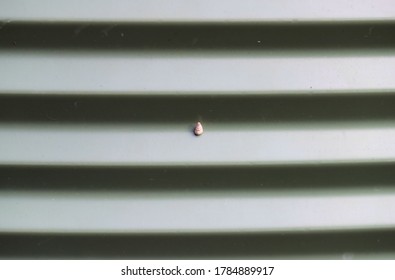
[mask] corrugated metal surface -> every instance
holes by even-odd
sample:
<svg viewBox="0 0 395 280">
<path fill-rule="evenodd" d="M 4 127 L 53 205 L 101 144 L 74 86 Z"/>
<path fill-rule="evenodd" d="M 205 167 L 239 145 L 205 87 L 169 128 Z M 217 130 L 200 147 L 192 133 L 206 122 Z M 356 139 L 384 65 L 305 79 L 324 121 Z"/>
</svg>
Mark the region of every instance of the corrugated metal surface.
<svg viewBox="0 0 395 280">
<path fill-rule="evenodd" d="M 391 1 L 225 1 L 119 1 L 115 4 L 109 1 L 9 1 L 0 3 L 0 258 L 395 258 L 395 4 Z M 205 133 L 199 137 L 192 135 L 193 125 L 201 120 Z"/>
</svg>

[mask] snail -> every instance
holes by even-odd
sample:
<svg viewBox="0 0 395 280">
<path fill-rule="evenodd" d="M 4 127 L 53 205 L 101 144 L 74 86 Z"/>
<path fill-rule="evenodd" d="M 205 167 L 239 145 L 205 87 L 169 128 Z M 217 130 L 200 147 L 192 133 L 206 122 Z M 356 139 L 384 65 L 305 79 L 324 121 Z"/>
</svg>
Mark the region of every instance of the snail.
<svg viewBox="0 0 395 280">
<path fill-rule="evenodd" d="M 203 127 L 201 123 L 199 122 L 198 122 L 195 124 L 194 133 L 197 137 L 198 136 L 202 135 L 204 130 L 203 131 Z"/>
</svg>

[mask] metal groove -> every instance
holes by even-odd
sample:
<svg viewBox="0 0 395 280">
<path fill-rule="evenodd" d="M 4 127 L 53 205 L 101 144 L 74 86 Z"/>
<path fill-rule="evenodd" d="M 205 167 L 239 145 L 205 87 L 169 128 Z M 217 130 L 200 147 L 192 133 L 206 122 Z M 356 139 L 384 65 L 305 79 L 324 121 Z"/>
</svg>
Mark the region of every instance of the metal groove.
<svg viewBox="0 0 395 280">
<path fill-rule="evenodd" d="M 316 233 L 312 232 L 298 233 L 268 234 L 179 234 L 169 235 L 147 234 L 142 235 L 112 234 L 103 235 L 99 234 L 92 235 L 34 234 L 29 235 L 13 234 L 1 234 L 0 239 L 0 258 L 29 259 L 46 259 L 50 256 L 57 259 L 104 259 L 108 258 L 119 259 L 238 259 L 242 258 L 263 259 L 394 259 L 394 230 L 378 230 L 362 231 L 353 231 L 335 232 L 331 231 Z"/>
<path fill-rule="evenodd" d="M 294 51 L 302 54 L 308 51 L 315 51 L 328 54 L 346 51 L 371 53 L 378 50 L 390 50 L 395 43 L 394 33 L 395 27 L 395 21 L 375 22 L 325 23 L 309 24 L 302 22 L 289 23 L 233 24 L 226 23 L 208 24 L 171 24 L 167 23 L 141 24 L 120 23 L 116 24 L 101 22 L 88 24 L 80 22 L 63 23 L 59 22 L 43 23 L 38 22 L 8 23 L 0 29 L 1 38 L 0 49 L 23 50 L 35 49 L 40 50 L 49 50 L 54 49 L 80 51 L 86 50 L 90 52 L 107 50 L 113 52 L 150 51 L 171 52 L 190 51 L 209 52 L 218 51 L 218 56 L 231 50 L 240 52 L 263 51 L 273 53 L 284 53 Z"/>
<path fill-rule="evenodd" d="M 115 96 L 110 93 L 103 96 L 78 94 L 70 95 L 40 94 L 36 95 L 24 94 L 16 94 L 0 95 L 0 123 L 27 124 L 43 123 L 52 124 L 104 124 L 143 125 L 189 124 L 199 117 L 206 122 L 217 124 L 229 124 L 236 123 L 241 126 L 250 124 L 270 126 L 283 125 L 296 125 L 300 124 L 341 126 L 342 123 L 351 126 L 367 126 L 380 123 L 390 125 L 395 119 L 395 93 L 367 92 L 363 93 L 357 92 L 353 94 L 331 92 L 333 94 L 285 95 L 236 94 L 228 95 L 202 95 L 196 94 L 192 96 L 181 95 L 159 96 L 148 95 L 134 96 Z"/>
</svg>

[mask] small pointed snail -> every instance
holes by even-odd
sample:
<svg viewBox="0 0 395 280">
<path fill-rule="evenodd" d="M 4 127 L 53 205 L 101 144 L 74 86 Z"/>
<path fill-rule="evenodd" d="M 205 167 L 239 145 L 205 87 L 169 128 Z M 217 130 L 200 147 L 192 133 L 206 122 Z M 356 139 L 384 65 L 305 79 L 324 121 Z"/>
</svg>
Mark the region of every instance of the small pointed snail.
<svg viewBox="0 0 395 280">
<path fill-rule="evenodd" d="M 203 131 L 203 127 L 201 123 L 199 122 L 198 122 L 195 124 L 194 133 L 197 137 L 198 136 L 202 135 L 204 130 Z"/>
</svg>

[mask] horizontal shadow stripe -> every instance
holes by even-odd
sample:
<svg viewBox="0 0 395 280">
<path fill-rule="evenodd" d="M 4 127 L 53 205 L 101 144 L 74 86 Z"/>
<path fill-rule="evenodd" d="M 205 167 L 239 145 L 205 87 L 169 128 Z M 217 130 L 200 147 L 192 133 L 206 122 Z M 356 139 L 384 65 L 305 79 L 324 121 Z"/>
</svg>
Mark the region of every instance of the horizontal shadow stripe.
<svg viewBox="0 0 395 280">
<path fill-rule="evenodd" d="M 157 24 L 91 23 L 15 23 L 5 23 L 0 30 L 0 48 L 19 49 L 86 49 L 91 51 L 98 50 L 194 50 L 277 50 L 304 49 L 308 50 L 321 49 L 333 50 L 350 49 L 390 48 L 395 46 L 395 22 L 379 23 L 372 22 L 327 24 L 323 23 L 313 24 L 298 23 L 278 24 L 176 24 L 163 23 Z"/>
<path fill-rule="evenodd" d="M 0 234 L 0 258 L 13 259 L 146 259 L 233 259 L 244 258 L 267 259 L 312 259 L 316 258 L 329 259 L 359 258 L 368 259 L 394 258 L 395 254 L 394 230 L 374 230 L 372 231 L 328 232 L 320 233 L 308 232 L 304 233 L 270 234 L 237 234 L 203 235 L 196 234 L 178 235 L 104 235 L 97 234 L 87 235 L 60 235 L 42 234 L 36 235 Z"/>
<path fill-rule="evenodd" d="M 81 96 L 76 94 L 71 96 L 42 96 L 6 95 L 0 96 L 0 122 L 15 122 L 32 123 L 37 122 L 60 123 L 171 123 L 193 122 L 198 119 L 211 122 L 230 123 L 255 123 L 268 124 L 302 122 L 312 123 L 317 122 L 338 122 L 395 121 L 395 95 L 374 93 L 358 96 L 347 95 L 299 96 L 246 96 L 241 93 L 228 96 L 169 96 L 134 96 Z"/>
<path fill-rule="evenodd" d="M 338 164 L 336 165 L 309 165 L 269 167 L 177 167 L 156 167 L 122 168 L 109 167 L 105 168 L 73 167 L 0 167 L 0 191 L 58 191 L 67 193 L 82 192 L 114 192 L 123 191 L 140 193 L 159 192 L 178 192 L 183 195 L 192 192 L 228 192 L 269 191 L 284 195 L 299 191 L 313 193 L 320 191 L 328 192 L 337 191 L 343 192 L 354 191 L 376 192 L 390 190 L 395 187 L 395 164 L 374 164 L 346 165 Z"/>
</svg>

